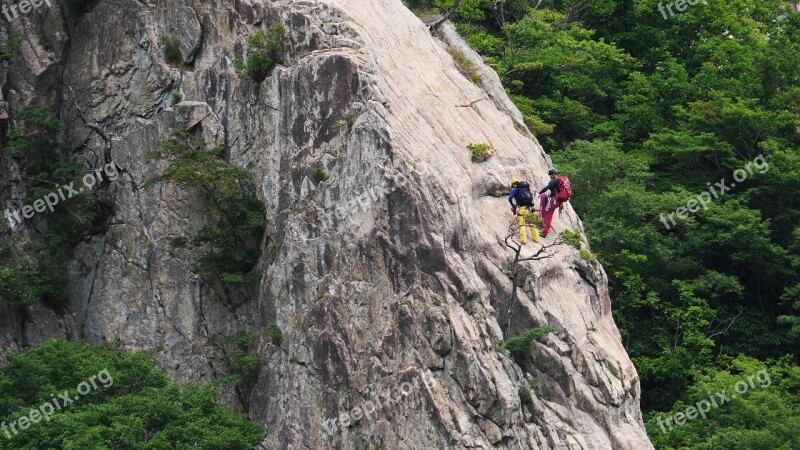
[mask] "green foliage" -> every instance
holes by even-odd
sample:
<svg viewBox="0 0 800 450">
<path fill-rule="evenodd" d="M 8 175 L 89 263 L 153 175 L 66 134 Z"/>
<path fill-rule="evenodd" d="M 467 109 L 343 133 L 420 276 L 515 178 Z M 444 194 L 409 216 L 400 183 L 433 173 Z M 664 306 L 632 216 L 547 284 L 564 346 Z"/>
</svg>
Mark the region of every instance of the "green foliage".
<svg viewBox="0 0 800 450">
<path fill-rule="evenodd" d="M 229 369 L 228 374 L 220 380 L 221 384 L 243 387 L 251 387 L 257 379 L 260 372 L 261 362 L 260 358 L 256 355 L 250 353 L 252 345 L 252 336 L 246 332 L 241 332 L 237 334 L 224 337 L 221 342 L 225 354 L 225 358 Z"/>
<path fill-rule="evenodd" d="M 332 126 L 332 130 L 336 135 L 344 131 L 350 132 L 355 124 L 356 118 L 356 113 L 353 111 L 349 111 L 345 114 L 344 119 L 335 122 Z"/>
<path fill-rule="evenodd" d="M 223 272 L 220 276 L 220 280 L 225 283 L 242 285 L 246 285 L 248 282 L 247 278 L 242 274 L 236 274 Z"/>
<path fill-rule="evenodd" d="M 173 104 L 177 104 L 181 102 L 183 99 L 183 94 L 179 92 L 173 92 L 171 95 L 173 102 Z"/>
<path fill-rule="evenodd" d="M 546 123 L 540 118 L 533 114 L 524 116 L 524 123 L 534 135 L 539 136 L 552 134 L 555 129 L 555 125 Z"/>
<path fill-rule="evenodd" d="M 14 258 L 9 244 L 4 245 L 0 252 L 0 297 L 6 299 L 13 305 L 20 308 L 40 302 L 51 307 L 58 307 L 64 304 L 67 299 L 66 289 L 68 282 L 67 275 L 70 247 L 65 243 L 59 235 L 54 232 L 48 232 L 40 235 L 25 247 L 30 257 L 20 258 Z"/>
<path fill-rule="evenodd" d="M 24 35 L 15 35 L 10 37 L 4 42 L 0 43 L 0 60 L 11 60 L 17 55 L 22 43 L 25 39 Z"/>
<path fill-rule="evenodd" d="M 597 259 L 597 255 L 587 250 L 588 249 L 581 248 L 580 250 L 580 254 L 583 259 L 590 261 L 594 261 Z"/>
<path fill-rule="evenodd" d="M 279 347 L 282 342 L 283 336 L 282 332 L 277 323 L 271 322 L 267 327 L 267 335 L 270 339 L 270 342 Z"/>
<path fill-rule="evenodd" d="M 577 249 L 582 249 L 582 244 L 580 235 L 570 230 L 564 230 L 560 235 L 563 240 L 568 244 L 572 246 Z"/>
<path fill-rule="evenodd" d="M 582 258 L 589 261 L 593 261 L 597 259 L 597 255 L 591 252 L 587 249 L 583 247 L 582 239 L 580 235 L 570 230 L 564 230 L 560 235 L 561 237 L 566 243 L 579 250 Z"/>
<path fill-rule="evenodd" d="M 331 130 L 336 134 L 340 134 L 342 131 L 347 129 L 347 122 L 344 120 L 340 120 L 333 123 Z"/>
<path fill-rule="evenodd" d="M 472 143 L 467 146 L 471 153 L 471 160 L 478 163 L 483 162 L 487 160 L 493 156 L 495 152 L 493 148 L 489 144 L 483 143 Z"/>
<path fill-rule="evenodd" d="M 456 11 L 456 16 L 466 20 L 482 20 L 486 17 L 483 7 L 490 3 L 486 0 L 461 0 Z M 434 8 L 437 13 L 451 9 L 455 0 L 405 0 L 405 3 L 411 8 L 417 11 L 430 11 Z"/>
<path fill-rule="evenodd" d="M 3 150 L 6 154 L 14 156 L 29 155 L 40 160 L 49 156 L 59 148 L 55 142 L 58 133 L 63 127 L 61 121 L 53 116 L 49 109 L 43 106 L 33 106 L 20 111 L 15 115 L 16 123 L 7 130 L 8 145 Z"/>
<path fill-rule="evenodd" d="M 252 174 L 235 167 L 224 159 L 225 148 L 204 148 L 200 138 L 182 130 L 175 130 L 172 139 L 160 142 L 156 151 L 148 153 L 148 159 L 166 159 L 170 162 L 161 175 L 149 180 L 145 186 L 150 187 L 157 183 L 174 183 L 203 192 L 208 201 L 209 224 L 202 228 L 192 240 L 194 246 L 204 246 L 206 252 L 192 268 L 200 274 L 215 277 L 224 283 L 238 285 L 247 284 L 247 275 L 260 257 L 260 247 L 265 228 L 265 210 L 248 185 L 252 182 Z"/>
<path fill-rule="evenodd" d="M 535 377 L 531 377 L 528 382 L 526 386 L 522 386 L 518 391 L 521 401 L 526 404 L 533 405 L 533 398 L 531 393 L 537 389 L 538 385 L 538 379 Z"/>
<path fill-rule="evenodd" d="M 729 361 L 721 361 L 724 367 L 707 369 L 688 389 L 686 394 L 668 413 L 647 414 L 646 423 L 649 436 L 656 448 L 681 448 L 701 450 L 732 449 L 800 449 L 800 437 L 796 432 L 800 424 L 800 412 L 796 409 L 800 401 L 800 367 L 793 364 L 791 358 L 783 358 L 778 362 L 766 363 L 750 358 L 740 356 Z M 675 415 L 679 413 L 685 414 L 689 407 L 708 409 L 704 417 L 697 417 L 681 425 L 675 423 Z M 728 402 L 716 394 L 722 394 L 731 398 Z M 683 423 L 684 418 L 677 416 Z"/>
<path fill-rule="evenodd" d="M 471 80 L 475 84 L 480 86 L 482 83 L 481 78 L 473 62 L 460 50 L 453 48 L 448 48 L 447 51 L 453 59 L 456 66 L 460 72 Z"/>
<path fill-rule="evenodd" d="M 155 448 L 250 449 L 264 437 L 262 425 L 248 420 L 246 416 L 233 414 L 229 409 L 215 404 L 216 392 L 212 387 L 194 383 L 182 388 L 171 381 L 163 371 L 156 370 L 153 361 L 142 353 L 127 353 L 110 345 L 92 347 L 85 343 L 53 339 L 20 354 L 8 354 L 8 363 L 0 367 L 0 420 L 9 425 L 56 398 L 60 406 L 65 403 L 58 395 L 66 391 L 75 401 L 24 430 L 16 426 L 17 434 L 0 439 L 0 449 L 83 448 L 110 448 L 151 449 Z M 91 387 L 86 395 L 80 395 L 78 389 L 82 382 Z"/>
<path fill-rule="evenodd" d="M 533 400 L 530 392 L 528 388 L 526 387 L 520 387 L 518 391 L 518 394 L 522 403 L 527 404 L 532 404 Z"/>
<path fill-rule="evenodd" d="M 525 226 L 533 226 L 539 228 L 543 228 L 545 224 L 543 219 L 541 217 L 537 212 L 526 207 L 522 207 L 518 209 L 518 214 L 523 218 Z"/>
<path fill-rule="evenodd" d="M 239 59 L 234 60 L 233 64 L 235 68 L 241 70 L 255 81 L 260 82 L 264 80 L 272 70 L 281 60 L 281 51 L 286 32 L 284 24 L 278 24 L 265 31 L 261 29 L 247 38 L 248 52 L 245 60 Z"/>
<path fill-rule="evenodd" d="M 0 245 L 0 292 L 15 306 L 22 307 L 40 302 L 53 307 L 62 305 L 66 299 L 67 265 L 72 246 L 91 228 L 98 225 L 106 218 L 100 214 L 96 196 L 89 190 L 83 190 L 67 199 L 59 201 L 51 214 L 40 213 L 30 219 L 37 227 L 48 231 L 34 235 L 33 240 L 25 248 L 25 252 L 18 248 L 15 253 L 9 243 Z M 83 167 L 68 161 L 63 155 L 63 146 L 57 143 L 57 138 L 64 125 L 46 107 L 36 106 L 21 110 L 15 116 L 15 124 L 8 129 L 7 144 L 1 151 L 20 160 L 22 168 L 27 178 L 32 180 L 28 187 L 28 197 L 33 201 L 58 192 L 59 187 L 80 184 L 80 180 L 88 171 Z"/>
<path fill-rule="evenodd" d="M 7 265 L 0 265 L 0 297 L 9 300 L 13 306 L 22 307 L 36 303 L 39 297 L 34 290 L 30 289 L 29 276 L 21 264 L 16 264 L 12 262 Z"/>
<path fill-rule="evenodd" d="M 356 120 L 356 113 L 353 111 L 348 111 L 345 115 L 345 119 L 344 119 L 346 123 L 348 131 L 352 130 Z"/>
<path fill-rule="evenodd" d="M 619 89 L 622 77 L 632 69 L 634 60 L 622 50 L 611 44 L 593 39 L 593 33 L 567 20 L 561 13 L 547 9 L 529 10 L 526 15 L 522 9 L 516 14 L 521 18 L 517 21 L 509 21 L 507 16 L 501 20 L 501 41 L 488 41 L 485 34 L 469 37 L 470 41 L 480 40 L 486 54 L 493 58 L 496 69 L 509 90 L 531 129 L 540 136 L 547 136 L 543 141 L 550 147 L 562 145 L 575 136 L 585 136 L 601 123 L 613 104 L 609 94 Z"/>
<path fill-rule="evenodd" d="M 176 66 L 182 66 L 186 64 L 183 58 L 180 46 L 180 40 L 174 36 L 166 36 L 162 38 L 162 47 L 164 54 L 165 60 L 169 63 Z"/>
<path fill-rule="evenodd" d="M 313 177 L 316 182 L 320 183 L 328 180 L 329 176 L 327 172 L 323 166 L 320 166 L 315 168 L 312 174 Z"/>
<path fill-rule="evenodd" d="M 533 341 L 550 333 L 556 331 L 552 328 L 544 327 L 537 327 L 529 329 L 521 335 L 512 337 L 506 340 L 502 343 L 502 347 L 508 349 L 513 357 L 518 357 L 526 355 L 530 352 Z"/>
</svg>

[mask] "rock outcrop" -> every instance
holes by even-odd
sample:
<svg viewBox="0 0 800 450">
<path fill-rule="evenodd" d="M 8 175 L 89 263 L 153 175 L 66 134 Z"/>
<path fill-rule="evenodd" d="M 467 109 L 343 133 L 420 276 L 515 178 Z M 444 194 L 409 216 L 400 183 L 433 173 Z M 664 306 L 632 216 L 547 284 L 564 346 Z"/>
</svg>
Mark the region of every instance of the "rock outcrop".
<svg viewBox="0 0 800 450">
<path fill-rule="evenodd" d="M 65 313 L 38 307 L 21 312 L 1 302 L 0 348 L 28 346 L 54 336 L 80 337 L 95 342 L 111 339 L 152 354 L 175 378 L 213 380 L 226 370 L 212 338 L 245 330 L 258 337 L 254 351 L 261 357 L 260 374 L 245 402 L 251 416 L 266 424 L 265 448 L 594 448 L 650 449 L 639 411 L 639 381 L 612 319 L 605 272 L 597 262 L 585 260 L 570 245 L 551 246 L 546 259 L 525 264 L 508 335 L 543 326 L 557 330 L 541 340 L 521 366 L 501 346 L 511 291 L 509 269 L 513 254 L 504 244 L 511 214 L 502 193 L 512 175 L 543 186 L 549 160 L 504 92 L 496 74 L 471 52 L 448 25 L 434 35 L 398 0 L 247 1 L 189 0 L 103 0 L 79 21 L 66 24 L 50 9 L 1 25 L 0 37 L 25 34 L 19 57 L 0 69 L 0 119 L 29 104 L 44 103 L 56 107 L 67 125 L 66 142 L 84 154 L 108 155 L 124 173 L 113 185 L 114 213 L 107 229 L 77 246 L 70 264 L 70 305 Z M 257 296 L 247 301 L 206 285 L 190 270 L 197 250 L 180 244 L 205 225 L 201 198 L 192 190 L 168 183 L 145 189 L 144 183 L 160 173 L 164 165 L 144 157 L 175 128 L 194 129 L 209 146 L 226 146 L 231 163 L 254 172 L 268 221 Z M 239 75 L 230 63 L 247 49 L 246 36 L 279 23 L 287 24 L 283 62 L 261 83 Z M 4 159 L 3 202 L 18 206 L 22 198 L 12 159 Z M 454 47 L 475 61 L 482 87 L 461 74 L 445 49 Z M 166 63 L 161 44 L 165 36 L 177 36 L 185 68 Z M 580 221 L 568 205 L 554 222 L 555 230 L 582 232 Z M 490 143 L 497 155 L 480 165 L 470 161 L 469 143 Z M 275 321 L 284 333 L 280 345 L 272 344 L 263 330 Z M 311 174 L 323 166 L 330 179 L 320 183 Z M 226 402 L 242 407 L 233 392 L 224 392 Z M 170 93 L 180 91 L 186 99 L 175 106 Z M 105 136 L 86 126 L 96 123 Z"/>
</svg>

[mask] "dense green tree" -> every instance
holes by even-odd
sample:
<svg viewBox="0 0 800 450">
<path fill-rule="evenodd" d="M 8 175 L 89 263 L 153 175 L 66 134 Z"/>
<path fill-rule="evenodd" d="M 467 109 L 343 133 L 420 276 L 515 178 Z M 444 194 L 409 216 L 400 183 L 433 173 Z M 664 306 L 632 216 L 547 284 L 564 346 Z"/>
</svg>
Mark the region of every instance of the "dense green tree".
<svg viewBox="0 0 800 450">
<path fill-rule="evenodd" d="M 225 159 L 226 149 L 221 147 L 211 148 L 203 147 L 201 138 L 184 130 L 175 130 L 172 137 L 158 144 L 158 148 L 148 154 L 148 159 L 163 159 L 169 162 L 162 174 L 148 181 L 146 186 L 153 186 L 158 183 L 176 183 L 183 186 L 200 190 L 207 200 L 207 211 L 211 223 L 203 227 L 191 240 L 194 245 L 206 247 L 207 251 L 193 267 L 197 272 L 208 277 L 209 281 L 216 279 L 234 285 L 248 285 L 247 276 L 257 262 L 261 254 L 260 247 L 265 229 L 265 209 L 255 194 L 252 182 L 253 174 L 236 167 Z"/>
<path fill-rule="evenodd" d="M 127 353 L 112 345 L 93 347 L 85 343 L 53 339 L 19 354 L 8 354 L 8 364 L 0 366 L 0 419 L 5 427 L 0 432 L 0 449 L 110 449 L 115 448 L 138 449 L 167 449 L 186 448 L 211 449 L 252 449 L 264 436 L 263 426 L 216 404 L 216 391 L 211 386 L 192 383 L 183 388 L 170 381 L 165 372 L 155 369 L 153 361 L 141 353 Z"/>
<path fill-rule="evenodd" d="M 655 447 L 661 449 L 676 448 L 698 450 L 742 449 L 755 450 L 792 450 L 800 448 L 800 436 L 797 432 L 800 427 L 800 390 L 800 368 L 787 358 L 767 364 L 751 358 L 741 356 L 734 359 L 721 361 L 723 367 L 706 370 L 688 390 L 685 396 L 668 412 L 651 414 L 646 419 L 647 430 Z"/>
</svg>

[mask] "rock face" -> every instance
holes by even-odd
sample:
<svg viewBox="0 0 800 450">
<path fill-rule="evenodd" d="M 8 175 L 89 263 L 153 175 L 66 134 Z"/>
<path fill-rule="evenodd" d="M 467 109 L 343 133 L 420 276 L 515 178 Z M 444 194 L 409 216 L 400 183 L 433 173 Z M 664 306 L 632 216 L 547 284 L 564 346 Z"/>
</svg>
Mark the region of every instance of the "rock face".
<svg viewBox="0 0 800 450">
<path fill-rule="evenodd" d="M 225 370 L 212 338 L 241 331 L 258 336 L 254 350 L 261 358 L 260 374 L 244 403 L 252 417 L 266 424 L 265 448 L 594 448 L 651 449 L 640 418 L 638 379 L 612 319 L 606 277 L 601 266 L 565 244 L 547 249 L 548 259 L 524 263 L 508 335 L 545 325 L 556 330 L 535 344 L 530 357 L 517 364 L 501 346 L 511 295 L 510 264 L 515 254 L 504 245 L 511 215 L 502 191 L 512 176 L 543 186 L 549 160 L 504 92 L 496 74 L 463 44 L 448 24 L 435 36 L 398 0 L 249 1 L 191 0 L 103 0 L 80 21 L 64 24 L 54 11 L 42 10 L 1 26 L 0 37 L 27 34 L 16 60 L 0 69 L 0 120 L 27 105 L 43 103 L 56 107 L 67 125 L 66 142 L 84 154 L 107 155 L 125 172 L 113 185 L 114 216 L 106 231 L 87 238 L 76 250 L 70 265 L 70 305 L 65 314 L 39 307 L 19 312 L 0 301 L 0 349 L 19 348 L 55 336 L 81 337 L 93 342 L 118 339 L 128 348 L 148 351 L 177 379 L 215 380 Z M 197 251 L 179 243 L 205 225 L 201 198 L 192 190 L 169 184 L 144 187 L 164 166 L 144 157 L 175 128 L 193 129 L 211 146 L 226 146 L 231 163 L 254 172 L 268 221 L 257 296 L 248 302 L 204 284 L 191 270 Z M 261 84 L 239 75 L 230 63 L 247 49 L 246 36 L 280 22 L 286 24 L 283 62 Z M 4 159 L 2 200 L 13 207 L 22 199 L 12 160 Z M 447 50 L 452 46 L 473 60 L 483 83 L 480 88 L 459 72 Z M 165 36 L 177 36 L 185 68 L 166 63 L 161 45 Z M 572 230 L 582 234 L 580 221 L 568 205 L 554 222 L 555 231 Z M 469 143 L 490 143 L 497 155 L 480 165 L 470 161 Z M 275 321 L 284 333 L 280 345 L 271 344 L 263 330 Z M 323 166 L 330 179 L 318 183 L 311 173 Z M 234 393 L 225 391 L 225 402 L 242 407 Z M 185 101 L 173 106 L 174 91 L 182 92 Z M 87 127 L 95 122 L 110 141 Z M 529 244 L 524 257 L 539 247 Z"/>
</svg>

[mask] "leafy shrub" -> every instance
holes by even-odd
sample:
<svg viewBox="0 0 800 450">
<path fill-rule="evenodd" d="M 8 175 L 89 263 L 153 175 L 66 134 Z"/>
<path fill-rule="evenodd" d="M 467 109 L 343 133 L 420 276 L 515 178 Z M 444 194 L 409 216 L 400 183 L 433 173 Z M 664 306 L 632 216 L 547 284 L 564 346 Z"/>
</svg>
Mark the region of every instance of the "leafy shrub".
<svg viewBox="0 0 800 450">
<path fill-rule="evenodd" d="M 552 328 L 546 327 L 536 327 L 528 329 L 525 333 L 518 336 L 512 337 L 506 340 L 502 343 L 502 347 L 508 349 L 512 356 L 516 357 L 525 355 L 530 351 L 533 341 L 552 332 L 556 331 Z"/>
<path fill-rule="evenodd" d="M 8 265 L 0 265 L 0 297 L 10 301 L 12 305 L 20 307 L 36 303 L 38 296 L 33 289 L 30 289 L 29 276 L 21 264 L 5 263 Z"/>
<path fill-rule="evenodd" d="M 26 155 L 38 159 L 47 158 L 54 152 L 58 150 L 56 139 L 58 133 L 63 127 L 62 121 L 54 117 L 49 108 L 42 106 L 34 106 L 19 111 L 15 116 L 16 124 L 10 127 L 7 133 L 8 145 L 2 150 L 7 154 L 14 156 Z"/>
<path fill-rule="evenodd" d="M 355 123 L 356 117 L 356 113 L 352 111 L 348 111 L 345 115 L 343 120 L 340 120 L 334 123 L 332 127 L 332 131 L 337 134 L 341 133 L 341 132 L 346 130 L 347 132 L 351 131 Z"/>
<path fill-rule="evenodd" d="M 555 129 L 555 125 L 549 124 L 545 122 L 535 115 L 525 115 L 524 118 L 524 123 L 534 135 L 548 135 L 553 133 Z"/>
<path fill-rule="evenodd" d="M 14 35 L 16 36 L 9 37 L 6 42 L 0 43 L 0 60 L 10 60 L 17 55 L 22 43 L 25 39 L 24 35 Z"/>
<path fill-rule="evenodd" d="M 563 240 L 568 244 L 580 250 L 582 247 L 582 243 L 580 235 L 570 230 L 564 230 L 560 235 Z"/>
<path fill-rule="evenodd" d="M 237 386 L 250 386 L 255 382 L 260 372 L 260 365 L 261 361 L 258 356 L 250 353 L 252 345 L 252 336 L 246 332 L 241 332 L 237 334 L 224 337 L 221 342 L 229 369 L 229 374 L 221 379 L 219 383 Z"/>
<path fill-rule="evenodd" d="M 224 272 L 220 274 L 220 280 L 225 283 L 242 285 L 246 285 L 248 282 L 247 278 L 242 274 L 236 274 Z"/>
<path fill-rule="evenodd" d="M 495 152 L 493 148 L 489 145 L 484 143 L 472 143 L 467 146 L 471 153 L 471 160 L 474 162 L 483 162 L 487 160 L 493 156 Z"/>
<path fill-rule="evenodd" d="M 460 72 L 468 78 L 475 84 L 480 86 L 482 83 L 481 78 L 473 62 L 461 51 L 454 48 L 448 48 L 447 51 L 453 59 L 456 66 Z"/>
<path fill-rule="evenodd" d="M 185 64 L 180 47 L 180 40 L 174 36 L 165 36 L 162 40 L 162 44 L 165 60 L 169 63 L 177 66 L 181 66 Z"/>
<path fill-rule="evenodd" d="M 582 258 L 586 260 L 593 261 L 597 259 L 597 255 L 583 248 L 580 249 L 580 254 Z"/>
<path fill-rule="evenodd" d="M 17 426 L 9 439 L 5 434 L 0 441 L 0 449 L 79 448 L 119 448 L 138 449 L 167 448 L 234 449 L 249 450 L 264 437 L 263 426 L 216 403 L 216 391 L 212 386 L 189 382 L 185 389 L 170 381 L 164 372 L 156 369 L 153 360 L 141 353 L 127 353 L 110 344 L 94 347 L 82 342 L 52 340 L 21 353 L 8 355 L 8 363 L 0 367 L 0 421 L 10 425 L 46 403 L 51 403 L 66 391 L 75 401 L 49 415 L 46 423 L 31 424 L 25 431 Z M 83 383 L 89 385 L 91 380 L 91 387 L 86 395 L 79 395 L 77 389 Z M 61 406 L 65 400 L 57 400 Z"/>
<path fill-rule="evenodd" d="M 52 307 L 63 305 L 67 298 L 66 287 L 68 283 L 67 274 L 67 267 L 71 246 L 67 245 L 55 232 L 49 232 L 40 235 L 25 247 L 32 257 L 16 260 L 11 256 L 10 245 L 6 246 L 6 250 L 0 253 L 0 298 L 5 298 L 13 305 L 17 307 L 24 307 L 39 302 Z"/>
<path fill-rule="evenodd" d="M 331 130 L 336 134 L 340 133 L 344 130 L 348 128 L 347 126 L 347 122 L 344 120 L 340 120 L 335 122 L 332 126 Z"/>
<path fill-rule="evenodd" d="M 271 322 L 267 328 L 267 335 L 270 339 L 271 343 L 279 347 L 283 339 L 283 335 L 277 323 Z"/>
<path fill-rule="evenodd" d="M 22 307 L 40 301 L 51 306 L 61 305 L 66 298 L 67 266 L 71 249 L 89 229 L 100 224 L 106 217 L 102 212 L 96 196 L 89 190 L 84 190 L 55 205 L 53 213 L 38 215 L 34 218 L 39 228 L 47 231 L 34 236 L 33 241 L 26 245 L 27 255 L 20 251 L 20 257 L 15 261 L 10 244 L 0 246 L 0 290 L 15 306 Z M 46 107 L 35 106 L 19 111 L 15 116 L 16 124 L 10 127 L 7 134 L 7 145 L 3 150 L 5 154 L 20 158 L 22 169 L 28 179 L 33 180 L 29 187 L 28 198 L 38 199 L 55 192 L 58 186 L 70 185 L 88 172 L 86 168 L 67 161 L 63 154 L 64 146 L 57 143 L 57 135 L 64 126 Z"/>
<path fill-rule="evenodd" d="M 523 219 L 526 225 L 530 226 L 534 226 L 538 228 L 544 227 L 544 221 L 538 213 L 532 210 L 527 207 L 521 207 L 518 212 L 518 213 Z"/>
<path fill-rule="evenodd" d="M 593 261 L 597 259 L 597 255 L 584 248 L 582 243 L 581 236 L 578 234 L 569 230 L 566 230 L 560 234 L 561 238 L 568 244 L 572 246 L 580 251 L 580 256 L 584 259 L 589 261 Z"/>
<path fill-rule="evenodd" d="M 353 111 L 348 111 L 345 115 L 345 121 L 349 130 L 352 130 L 356 120 L 356 113 Z"/>
<path fill-rule="evenodd" d="M 234 67 L 240 70 L 257 82 L 263 81 L 280 61 L 280 56 L 283 40 L 285 36 L 285 26 L 282 24 L 277 24 L 266 31 L 260 30 L 247 38 L 247 42 L 249 46 L 248 52 L 246 60 L 239 59 L 235 59 L 233 63 Z"/>
<path fill-rule="evenodd" d="M 260 247 L 265 228 L 265 209 L 249 188 L 252 181 L 252 174 L 237 168 L 223 159 L 225 148 L 203 148 L 200 138 L 182 130 L 175 130 L 172 138 L 159 143 L 158 150 L 148 153 L 148 160 L 168 158 L 170 162 L 161 175 L 148 181 L 145 186 L 149 187 L 159 182 L 177 183 L 187 187 L 200 189 L 207 194 L 208 204 L 207 208 L 213 223 L 202 228 L 192 240 L 194 246 L 206 246 L 207 251 L 192 268 L 201 275 L 212 275 L 224 283 L 233 284 L 247 284 L 246 277 L 261 255 Z"/>
<path fill-rule="evenodd" d="M 323 182 L 329 180 L 329 176 L 323 166 L 318 166 L 320 167 L 315 168 L 313 172 L 313 177 L 315 181 L 319 182 Z"/>
<path fill-rule="evenodd" d="M 183 98 L 183 94 L 182 94 L 179 92 L 173 92 L 171 95 L 173 102 L 173 104 L 177 104 L 181 102 Z"/>
<path fill-rule="evenodd" d="M 520 387 L 518 391 L 518 394 L 520 398 L 522 403 L 527 404 L 532 404 L 533 400 L 530 392 L 527 387 Z"/>
</svg>

